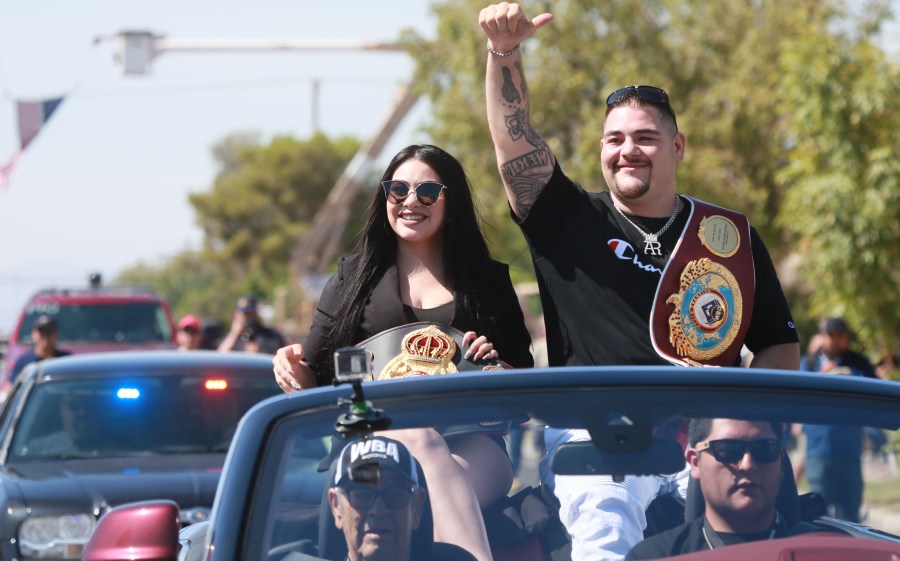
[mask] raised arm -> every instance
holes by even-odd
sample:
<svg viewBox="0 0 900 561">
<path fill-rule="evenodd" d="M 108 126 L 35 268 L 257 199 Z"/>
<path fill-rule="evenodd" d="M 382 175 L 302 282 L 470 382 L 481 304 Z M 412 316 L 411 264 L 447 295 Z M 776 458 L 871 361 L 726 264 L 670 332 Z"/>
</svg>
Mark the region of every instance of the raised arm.
<svg viewBox="0 0 900 561">
<path fill-rule="evenodd" d="M 552 14 L 542 14 L 529 21 L 519 5 L 502 2 L 483 9 L 479 16 L 479 23 L 487 36 L 489 49 L 486 74 L 487 117 L 500 173 L 513 212 L 521 219 L 525 218 L 552 175 L 555 160 L 547 144 L 533 129 L 530 122 L 530 100 L 518 46 L 540 27 L 552 21 Z"/>
</svg>

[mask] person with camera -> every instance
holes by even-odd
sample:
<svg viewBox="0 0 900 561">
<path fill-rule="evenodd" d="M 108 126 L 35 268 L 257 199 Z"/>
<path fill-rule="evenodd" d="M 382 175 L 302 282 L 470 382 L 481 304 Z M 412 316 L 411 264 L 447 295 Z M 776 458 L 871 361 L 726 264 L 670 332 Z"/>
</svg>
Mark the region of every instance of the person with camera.
<svg viewBox="0 0 900 561">
<path fill-rule="evenodd" d="M 224 352 L 235 350 L 273 354 L 287 343 L 284 338 L 275 328 L 266 325 L 258 313 L 258 304 L 255 297 L 246 295 L 239 297 L 232 319 L 231 329 L 219 345 L 218 350 Z"/>
</svg>

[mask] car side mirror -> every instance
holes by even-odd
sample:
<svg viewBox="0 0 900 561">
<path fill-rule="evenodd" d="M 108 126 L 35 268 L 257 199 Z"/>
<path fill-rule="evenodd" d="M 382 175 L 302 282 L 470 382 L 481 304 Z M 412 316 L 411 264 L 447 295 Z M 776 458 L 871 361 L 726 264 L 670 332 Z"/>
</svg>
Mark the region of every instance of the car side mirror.
<svg viewBox="0 0 900 561">
<path fill-rule="evenodd" d="M 180 523 L 178 506 L 175 502 L 166 500 L 156 500 L 124 504 L 109 511 L 100 519 L 82 554 L 82 561 L 154 560 L 161 561 L 176 561 L 178 555 Z"/>
</svg>

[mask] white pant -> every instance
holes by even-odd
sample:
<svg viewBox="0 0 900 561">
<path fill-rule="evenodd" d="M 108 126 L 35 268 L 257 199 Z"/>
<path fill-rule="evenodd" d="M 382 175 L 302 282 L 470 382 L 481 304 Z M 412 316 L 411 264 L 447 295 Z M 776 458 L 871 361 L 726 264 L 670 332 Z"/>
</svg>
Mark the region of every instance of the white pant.
<svg viewBox="0 0 900 561">
<path fill-rule="evenodd" d="M 658 496 L 677 492 L 683 499 L 686 495 L 689 472 L 688 466 L 678 473 L 670 475 L 626 476 L 622 482 L 614 482 L 610 476 L 554 476 L 549 467 L 557 447 L 564 442 L 591 440 L 588 432 L 583 429 L 572 430 L 548 428 L 544 431 L 547 454 L 541 462 L 540 469 L 542 481 L 552 489 L 560 502 L 560 518 L 572 538 L 572 561 L 621 561 L 635 544 L 643 540 L 643 531 L 647 525 L 645 512 L 650 503 Z"/>
</svg>

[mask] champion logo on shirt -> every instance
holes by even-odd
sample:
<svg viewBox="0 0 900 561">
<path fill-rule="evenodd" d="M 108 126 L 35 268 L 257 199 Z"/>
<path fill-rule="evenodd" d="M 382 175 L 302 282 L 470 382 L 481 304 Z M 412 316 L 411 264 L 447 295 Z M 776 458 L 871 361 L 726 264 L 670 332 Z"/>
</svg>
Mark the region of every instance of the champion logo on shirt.
<svg viewBox="0 0 900 561">
<path fill-rule="evenodd" d="M 619 239 L 610 239 L 607 243 L 617 257 L 622 260 L 630 261 L 639 268 L 647 272 L 662 274 L 662 270 L 651 264 L 645 264 L 640 261 L 638 254 L 629 242 Z"/>
</svg>

